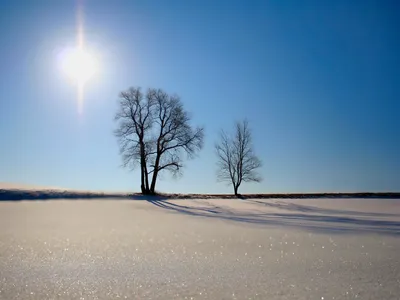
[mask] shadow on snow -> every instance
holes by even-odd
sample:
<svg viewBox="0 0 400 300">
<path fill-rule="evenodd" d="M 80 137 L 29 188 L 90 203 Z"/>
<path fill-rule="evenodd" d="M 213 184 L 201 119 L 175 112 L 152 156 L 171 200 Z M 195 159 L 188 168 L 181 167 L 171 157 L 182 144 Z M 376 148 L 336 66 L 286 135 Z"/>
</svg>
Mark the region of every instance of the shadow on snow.
<svg viewBox="0 0 400 300">
<path fill-rule="evenodd" d="M 278 201 L 274 200 L 266 201 L 262 201 L 245 197 L 236 200 L 249 203 L 273 208 L 282 210 L 282 213 L 244 212 L 217 205 L 210 205 L 203 207 L 182 205 L 170 202 L 168 200 L 179 198 L 183 198 L 184 194 L 179 197 L 175 195 L 159 195 L 153 196 L 137 194 L 119 194 L 49 190 L 34 191 L 24 190 L 0 190 L 0 201 L 42 200 L 59 199 L 104 199 L 139 200 L 147 201 L 152 204 L 160 208 L 192 216 L 211 218 L 246 223 L 275 226 L 289 226 L 295 228 L 310 230 L 315 232 L 332 233 L 372 233 L 381 234 L 400 235 L 400 222 L 384 219 L 388 217 L 400 217 L 396 214 L 374 213 L 322 208 L 289 202 Z M 197 203 L 207 201 L 205 200 L 196 200 Z M 222 199 L 220 203 L 224 203 Z"/>
<path fill-rule="evenodd" d="M 276 226 L 285 226 L 322 233 L 369 233 L 395 235 L 400 235 L 400 222 L 388 220 L 374 219 L 371 217 L 399 216 L 394 214 L 372 213 L 368 213 L 352 211 L 325 209 L 291 203 L 260 203 L 270 206 L 291 211 L 290 213 L 280 213 L 242 212 L 215 205 L 200 207 L 195 207 L 178 204 L 163 200 L 148 200 L 148 202 L 160 208 L 169 210 L 174 212 L 192 216 L 209 218 L 254 224 Z M 341 215 L 353 215 L 351 216 L 339 216 Z M 315 215 L 308 213 L 319 213 Z M 253 202 L 253 200 L 244 200 Z"/>
</svg>

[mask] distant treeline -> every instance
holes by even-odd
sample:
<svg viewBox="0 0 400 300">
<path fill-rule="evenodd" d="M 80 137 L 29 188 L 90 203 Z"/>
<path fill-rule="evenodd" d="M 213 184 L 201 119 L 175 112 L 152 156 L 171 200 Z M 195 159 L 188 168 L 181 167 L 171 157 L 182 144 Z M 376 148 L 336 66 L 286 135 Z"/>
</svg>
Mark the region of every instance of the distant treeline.
<svg viewBox="0 0 400 300">
<path fill-rule="evenodd" d="M 400 192 L 379 192 L 375 193 L 371 192 L 343 193 L 296 193 L 274 194 L 245 194 L 241 195 L 223 194 L 170 194 L 144 195 L 136 193 L 107 193 L 87 192 L 73 191 L 51 190 L 24 190 L 0 189 L 0 201 L 36 200 L 59 199 L 102 199 L 106 198 L 140 200 L 147 200 L 152 201 L 174 199 L 244 199 L 248 198 L 257 199 L 306 199 L 329 198 L 375 198 L 400 199 Z"/>
</svg>

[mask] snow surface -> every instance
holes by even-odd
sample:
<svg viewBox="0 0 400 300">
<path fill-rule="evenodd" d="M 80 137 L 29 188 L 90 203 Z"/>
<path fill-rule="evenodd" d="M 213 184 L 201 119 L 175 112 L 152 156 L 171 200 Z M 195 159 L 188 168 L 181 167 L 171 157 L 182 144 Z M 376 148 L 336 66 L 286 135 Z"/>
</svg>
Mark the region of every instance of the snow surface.
<svg viewBox="0 0 400 300">
<path fill-rule="evenodd" d="M 400 199 L 218 199 L 151 201 L 125 200 L 117 198 L 105 200 L 78 200 L 14 201 L 0 202 L 0 299 L 319 299 L 400 299 Z"/>
</svg>

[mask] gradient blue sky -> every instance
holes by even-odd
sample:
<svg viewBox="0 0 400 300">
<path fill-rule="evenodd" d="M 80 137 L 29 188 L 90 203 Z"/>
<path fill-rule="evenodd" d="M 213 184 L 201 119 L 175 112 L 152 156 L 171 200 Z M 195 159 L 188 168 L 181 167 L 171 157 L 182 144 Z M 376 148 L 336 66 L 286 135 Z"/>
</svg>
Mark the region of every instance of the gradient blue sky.
<svg viewBox="0 0 400 300">
<path fill-rule="evenodd" d="M 59 53 L 66 47 L 73 46 L 76 39 L 76 1 L 37 1 L 0 1 L 0 181 L 81 189 L 120 190 L 139 190 L 139 172 L 129 172 L 119 167 L 121 162 L 116 141 L 112 133 L 115 126 L 113 120 L 118 92 L 131 86 L 158 87 L 180 95 L 187 109 L 193 113 L 193 122 L 206 127 L 205 146 L 198 158 L 188 163 L 183 177 L 177 181 L 166 174 L 158 184 L 158 190 L 166 192 L 231 192 L 231 188 L 215 181 L 215 160 L 213 145 L 220 128 L 229 128 L 235 119 L 247 117 L 253 130 L 255 149 L 264 163 L 261 172 L 264 178 L 262 184 L 245 184 L 240 192 L 396 191 L 400 191 L 400 60 L 400 8 L 397 1 L 279 1 L 111 1 L 92 0 L 84 1 L 85 45 L 98 56 L 101 71 L 91 80 L 86 89 L 83 114 L 78 114 L 75 88 L 60 70 L 57 59 Z"/>
</svg>

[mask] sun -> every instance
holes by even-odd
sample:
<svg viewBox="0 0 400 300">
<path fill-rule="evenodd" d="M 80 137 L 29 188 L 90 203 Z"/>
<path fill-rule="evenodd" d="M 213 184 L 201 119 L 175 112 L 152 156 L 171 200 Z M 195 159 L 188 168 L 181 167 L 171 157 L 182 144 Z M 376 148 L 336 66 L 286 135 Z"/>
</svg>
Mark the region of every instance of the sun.
<svg viewBox="0 0 400 300">
<path fill-rule="evenodd" d="M 62 69 L 73 81 L 79 85 L 83 85 L 96 73 L 97 69 L 97 63 L 95 57 L 86 50 L 81 47 L 69 49 L 64 52 L 62 59 Z"/>
</svg>

